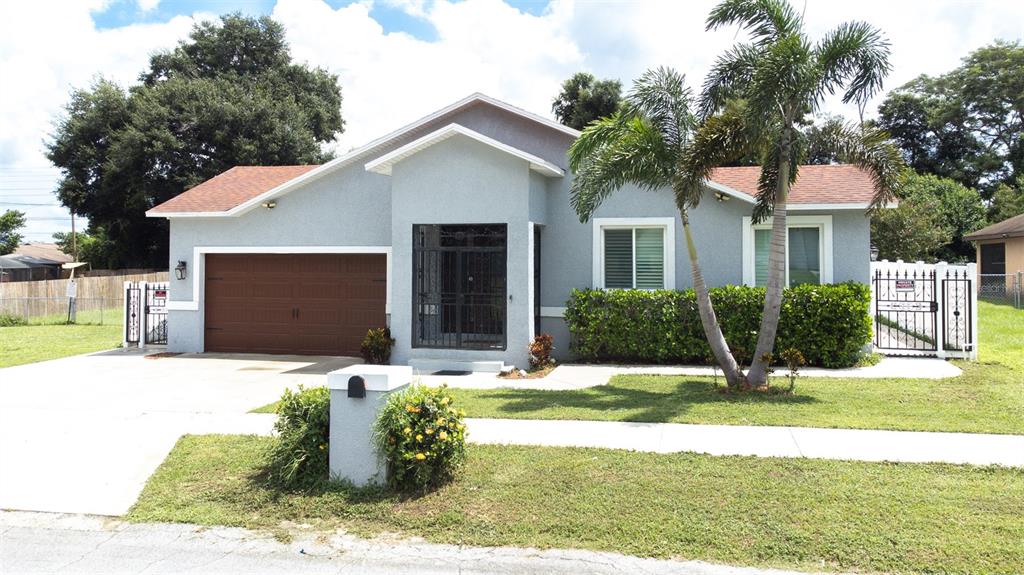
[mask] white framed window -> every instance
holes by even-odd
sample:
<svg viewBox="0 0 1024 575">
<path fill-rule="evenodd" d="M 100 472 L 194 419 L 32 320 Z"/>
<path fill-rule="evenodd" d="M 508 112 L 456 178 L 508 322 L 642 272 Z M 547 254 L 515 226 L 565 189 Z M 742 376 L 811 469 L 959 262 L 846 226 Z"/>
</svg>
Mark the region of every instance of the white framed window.
<svg viewBox="0 0 1024 575">
<path fill-rule="evenodd" d="M 603 289 L 675 289 L 675 217 L 642 217 L 637 218 L 597 218 L 593 220 L 593 287 Z"/>
<path fill-rule="evenodd" d="M 833 235 L 831 215 L 788 215 L 786 241 L 786 285 L 790 287 L 803 284 L 825 284 L 833 282 Z M 743 217 L 743 281 L 745 285 L 764 287 L 767 283 L 772 219 L 753 226 L 751 217 Z"/>
</svg>

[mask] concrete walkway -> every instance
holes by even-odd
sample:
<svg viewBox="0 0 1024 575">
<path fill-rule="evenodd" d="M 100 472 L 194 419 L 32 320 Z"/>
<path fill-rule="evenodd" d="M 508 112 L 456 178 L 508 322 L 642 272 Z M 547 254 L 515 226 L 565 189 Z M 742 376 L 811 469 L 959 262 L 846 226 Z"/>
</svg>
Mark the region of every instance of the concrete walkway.
<svg viewBox="0 0 1024 575">
<path fill-rule="evenodd" d="M 657 375 L 714 376 L 716 370 L 708 366 L 626 366 L 604 365 L 574 365 L 566 364 L 558 367 L 544 378 L 519 380 L 499 378 L 492 374 L 478 373 L 450 376 L 422 375 L 419 379 L 426 385 L 435 386 L 445 383 L 454 388 L 490 389 L 505 388 L 555 390 L 567 390 L 588 388 L 607 384 L 612 377 L 618 375 Z M 951 362 L 935 358 L 885 357 L 875 366 L 843 369 L 806 368 L 800 370 L 800 377 L 883 379 L 888 378 L 939 379 L 961 376 L 962 370 Z M 779 369 L 773 374 L 777 377 L 786 375 L 786 369 Z"/>
<path fill-rule="evenodd" d="M 996 464 L 1005 466 L 1024 467 L 1024 436 L 984 434 L 785 427 L 549 420 L 477 419 L 468 418 L 469 442 L 481 444 L 506 444 L 569 447 L 587 447 L 621 449 L 659 453 L 692 452 L 716 455 L 742 455 L 764 457 L 799 457 L 844 460 L 909 462 L 940 462 L 981 465 Z"/>
<path fill-rule="evenodd" d="M 6 574 L 50 573 L 159 574 L 209 574 L 242 573 L 255 575 L 330 574 L 383 575 L 397 573 L 420 574 L 548 574 L 555 575 L 639 573 L 650 575 L 783 575 L 796 573 L 768 569 L 740 568 L 695 561 L 672 561 L 640 558 L 611 553 L 576 550 L 551 550 L 443 545 L 391 538 L 361 539 L 345 534 L 295 530 L 291 543 L 280 543 L 270 535 L 238 528 L 210 527 L 182 524 L 131 524 L 107 518 L 34 513 L 0 512 L 0 571 Z"/>
</svg>

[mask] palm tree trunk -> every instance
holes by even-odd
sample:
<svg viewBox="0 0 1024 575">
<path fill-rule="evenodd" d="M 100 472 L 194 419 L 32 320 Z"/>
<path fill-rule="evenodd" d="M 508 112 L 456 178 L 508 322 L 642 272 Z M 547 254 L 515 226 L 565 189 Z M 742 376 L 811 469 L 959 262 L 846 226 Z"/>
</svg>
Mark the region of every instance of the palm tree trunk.
<svg viewBox="0 0 1024 575">
<path fill-rule="evenodd" d="M 730 350 L 717 319 L 698 261 L 696 248 L 692 236 L 686 209 L 680 208 L 681 215 L 691 268 L 694 289 L 696 296 L 696 301 L 703 329 L 715 360 L 721 368 L 729 387 L 738 387 L 744 383 L 745 378 Z"/>
<path fill-rule="evenodd" d="M 788 129 L 783 136 L 778 171 L 778 186 L 773 211 L 773 219 L 768 268 L 769 272 L 758 339 L 753 359 L 748 374 L 748 382 L 752 387 L 764 389 L 768 386 L 768 368 L 771 362 L 780 318 L 781 307 L 786 278 L 787 202 L 789 189 L 791 140 Z"/>
</svg>

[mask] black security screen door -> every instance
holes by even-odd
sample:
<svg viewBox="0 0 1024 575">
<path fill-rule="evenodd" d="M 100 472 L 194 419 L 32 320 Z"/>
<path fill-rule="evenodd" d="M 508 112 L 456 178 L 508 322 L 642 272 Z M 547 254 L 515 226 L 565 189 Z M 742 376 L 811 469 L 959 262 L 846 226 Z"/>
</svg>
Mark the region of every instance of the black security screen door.
<svg viewBox="0 0 1024 575">
<path fill-rule="evenodd" d="M 507 226 L 503 224 L 477 225 L 413 225 L 413 347 L 465 349 L 506 349 L 506 254 Z"/>
</svg>

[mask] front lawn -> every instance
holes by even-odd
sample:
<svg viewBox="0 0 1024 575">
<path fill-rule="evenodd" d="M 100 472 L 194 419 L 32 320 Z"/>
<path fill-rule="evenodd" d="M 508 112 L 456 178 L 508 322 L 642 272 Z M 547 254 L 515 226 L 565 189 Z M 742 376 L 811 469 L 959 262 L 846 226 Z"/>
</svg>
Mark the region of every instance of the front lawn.
<svg viewBox="0 0 1024 575">
<path fill-rule="evenodd" d="M 755 394 L 725 395 L 713 389 L 711 377 L 671 376 L 617 376 L 608 385 L 576 391 L 547 391 L 514 389 L 514 382 L 509 383 L 511 389 L 486 390 L 452 389 L 453 393 L 469 417 L 600 420 L 748 425 L 767 425 L 1024 434 L 1024 311 L 980 301 L 979 312 L 981 346 L 979 362 L 957 362 L 964 371 L 962 377 L 942 380 L 799 378 L 793 396 Z"/>
<path fill-rule="evenodd" d="M 121 325 L 34 325 L 11 327 L 0 327 L 0 368 L 53 359 L 117 347 L 123 339 Z"/>
<path fill-rule="evenodd" d="M 302 493 L 285 493 L 268 489 L 256 479 L 265 450 L 275 439 L 246 436 L 186 436 L 152 477 L 127 518 L 133 522 L 168 521 L 267 529 L 287 537 L 286 522 L 311 525 L 315 530 L 342 528 L 364 536 L 394 532 L 435 542 L 472 545 L 595 549 L 636 555 L 810 570 L 922 573 L 1016 572 L 1024 562 L 1024 475 L 1018 470 L 935 464 L 894 464 L 676 454 L 664 455 L 607 450 L 524 447 L 469 446 L 465 476 L 423 498 L 401 499 L 386 493 L 338 488 Z"/>
</svg>

